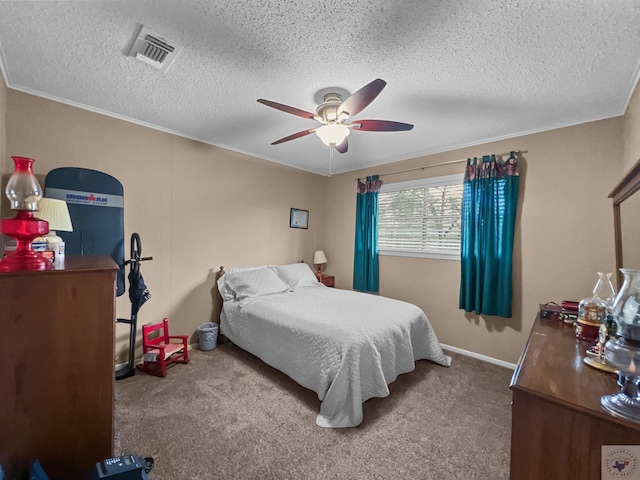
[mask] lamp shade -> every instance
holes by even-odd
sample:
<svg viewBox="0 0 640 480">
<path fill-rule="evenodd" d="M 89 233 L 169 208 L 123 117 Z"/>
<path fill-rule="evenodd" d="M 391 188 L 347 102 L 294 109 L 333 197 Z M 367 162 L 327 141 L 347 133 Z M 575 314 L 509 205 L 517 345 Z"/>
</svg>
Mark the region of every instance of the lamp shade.
<svg viewBox="0 0 640 480">
<path fill-rule="evenodd" d="M 327 263 L 327 259 L 325 254 L 324 251 L 320 250 L 314 253 L 314 264 L 318 265 L 322 264 Z"/>
<path fill-rule="evenodd" d="M 350 129 L 344 125 L 338 124 L 327 124 L 315 130 L 315 132 L 320 139 L 328 146 L 333 146 L 340 145 L 344 140 L 350 133 Z"/>
<path fill-rule="evenodd" d="M 66 201 L 44 197 L 39 200 L 38 205 L 39 211 L 35 212 L 35 217 L 42 220 L 46 220 L 49 224 L 49 230 L 54 231 L 65 231 L 69 232 L 73 231 L 72 224 Z"/>
</svg>

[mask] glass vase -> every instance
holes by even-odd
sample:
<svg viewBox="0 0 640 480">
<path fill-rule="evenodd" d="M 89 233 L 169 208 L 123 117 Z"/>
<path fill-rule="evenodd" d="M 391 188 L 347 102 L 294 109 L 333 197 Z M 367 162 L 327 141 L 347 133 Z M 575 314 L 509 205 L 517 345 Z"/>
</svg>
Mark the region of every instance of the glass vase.
<svg viewBox="0 0 640 480">
<path fill-rule="evenodd" d="M 612 306 L 616 296 L 616 292 L 611 279 L 613 273 L 610 272 L 606 273 L 597 272 L 600 276 L 601 281 L 596 287 L 597 292 L 596 293 L 598 297 L 604 300 L 606 304 L 605 319 L 605 324 L 609 335 L 615 334 L 615 323 L 613 320 Z"/>
</svg>

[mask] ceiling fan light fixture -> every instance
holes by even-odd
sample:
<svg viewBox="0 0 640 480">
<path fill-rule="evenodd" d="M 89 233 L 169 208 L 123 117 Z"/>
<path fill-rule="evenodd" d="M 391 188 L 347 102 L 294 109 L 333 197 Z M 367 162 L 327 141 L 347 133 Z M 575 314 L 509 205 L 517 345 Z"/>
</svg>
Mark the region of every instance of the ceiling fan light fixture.
<svg viewBox="0 0 640 480">
<path fill-rule="evenodd" d="M 350 129 L 346 126 L 341 124 L 327 124 L 315 130 L 315 132 L 325 145 L 334 147 L 341 144 L 344 140 L 350 133 Z"/>
<path fill-rule="evenodd" d="M 324 144 L 335 149 L 339 153 L 344 154 L 348 152 L 349 145 L 347 139 L 351 129 L 362 131 L 380 132 L 385 131 L 389 132 L 407 130 L 411 130 L 414 126 L 409 124 L 384 120 L 357 120 L 351 123 L 344 123 L 346 119 L 361 112 L 365 108 L 376 98 L 387 83 L 383 80 L 378 78 L 363 87 L 342 102 L 342 94 L 337 91 L 337 87 L 331 87 L 323 91 L 323 101 L 316 109 L 316 114 L 283 104 L 259 98 L 258 102 L 281 111 L 304 118 L 315 120 L 325 125 L 299 132 L 280 139 L 270 144 L 276 145 L 309 135 L 315 131 Z M 330 149 L 330 154 L 333 155 L 333 149 Z"/>
</svg>

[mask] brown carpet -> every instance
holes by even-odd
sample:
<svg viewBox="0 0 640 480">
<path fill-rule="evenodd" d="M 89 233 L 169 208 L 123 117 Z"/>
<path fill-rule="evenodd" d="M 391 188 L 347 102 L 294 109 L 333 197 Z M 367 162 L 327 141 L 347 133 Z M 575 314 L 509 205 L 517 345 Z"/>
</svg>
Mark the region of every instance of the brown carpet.
<svg viewBox="0 0 640 480">
<path fill-rule="evenodd" d="M 155 458 L 155 467 L 149 476 L 151 480 L 310 479 L 480 479 L 493 480 L 508 479 L 510 438 L 510 370 L 453 353 L 452 367 L 448 368 L 420 360 L 414 371 L 403 375 L 390 385 L 389 397 L 372 399 L 364 403 L 364 421 L 358 428 L 326 429 L 314 425 L 320 403 L 315 393 L 300 386 L 288 377 L 233 345 L 220 345 L 210 352 L 192 351 L 189 365 L 174 365 L 164 379 L 141 374 L 116 382 L 116 454 L 132 453 Z"/>
</svg>

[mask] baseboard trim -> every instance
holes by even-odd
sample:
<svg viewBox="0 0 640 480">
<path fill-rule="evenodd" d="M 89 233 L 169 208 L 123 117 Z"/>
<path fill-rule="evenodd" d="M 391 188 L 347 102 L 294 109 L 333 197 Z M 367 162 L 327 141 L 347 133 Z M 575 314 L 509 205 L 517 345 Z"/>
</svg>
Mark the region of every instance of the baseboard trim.
<svg viewBox="0 0 640 480">
<path fill-rule="evenodd" d="M 121 363 L 115 364 L 115 369 L 116 371 L 121 369 L 127 366 L 128 364 L 128 362 L 124 362 L 126 363 Z"/>
<path fill-rule="evenodd" d="M 517 365 L 512 363 L 507 362 L 491 357 L 473 352 L 444 344 L 440 344 L 442 348 L 453 352 L 481 360 L 490 363 L 495 364 L 512 370 L 516 370 L 515 369 Z"/>
<path fill-rule="evenodd" d="M 490 363 L 514 370 L 517 365 L 512 363 L 507 362 L 491 357 L 455 347 L 441 343 L 442 348 L 453 352 L 481 360 Z M 189 350 L 196 350 L 199 344 L 196 343 L 187 345 Z M 119 370 L 127 365 L 127 363 L 120 363 L 115 365 L 115 370 Z M 142 357 L 138 357 L 134 363 L 136 364 L 142 363 Z"/>
</svg>

